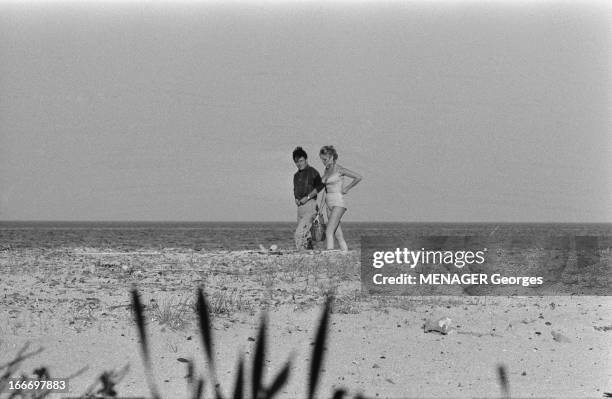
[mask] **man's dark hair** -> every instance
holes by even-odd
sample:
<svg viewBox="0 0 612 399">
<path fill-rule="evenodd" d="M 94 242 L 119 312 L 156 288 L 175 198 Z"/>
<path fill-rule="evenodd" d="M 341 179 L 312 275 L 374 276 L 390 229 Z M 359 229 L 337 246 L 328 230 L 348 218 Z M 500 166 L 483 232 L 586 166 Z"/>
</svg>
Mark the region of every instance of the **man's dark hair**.
<svg viewBox="0 0 612 399">
<path fill-rule="evenodd" d="M 302 149 L 304 148 L 297 146 L 293 152 L 293 160 L 296 161 L 301 158 L 307 159 L 307 153 Z"/>
</svg>

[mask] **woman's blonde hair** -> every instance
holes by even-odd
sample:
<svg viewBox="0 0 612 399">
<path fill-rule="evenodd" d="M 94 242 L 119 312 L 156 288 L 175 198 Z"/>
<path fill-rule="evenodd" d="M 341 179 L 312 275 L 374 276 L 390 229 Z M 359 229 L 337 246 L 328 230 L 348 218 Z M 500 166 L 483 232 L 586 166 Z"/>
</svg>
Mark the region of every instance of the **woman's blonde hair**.
<svg viewBox="0 0 612 399">
<path fill-rule="evenodd" d="M 331 155 L 333 157 L 334 161 L 338 159 L 338 154 L 334 147 L 331 145 L 327 145 L 329 146 L 323 146 L 320 151 L 320 155 L 321 154 Z"/>
</svg>

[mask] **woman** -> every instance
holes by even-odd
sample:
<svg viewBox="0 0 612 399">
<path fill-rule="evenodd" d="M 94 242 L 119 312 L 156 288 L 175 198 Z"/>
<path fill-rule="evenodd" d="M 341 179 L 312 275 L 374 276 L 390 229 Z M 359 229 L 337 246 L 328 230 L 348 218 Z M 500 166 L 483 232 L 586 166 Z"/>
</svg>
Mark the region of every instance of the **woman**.
<svg viewBox="0 0 612 399">
<path fill-rule="evenodd" d="M 344 239 L 342 230 L 340 226 L 340 221 L 347 208 L 344 199 L 344 195 L 357 184 L 361 181 L 362 177 L 358 174 L 343 167 L 336 163 L 338 155 L 333 146 L 323 146 L 320 151 L 320 157 L 325 167 L 325 171 L 322 180 L 325 185 L 325 202 L 327 206 L 327 211 L 328 221 L 326 229 L 326 246 L 328 250 L 334 249 L 334 237 L 337 239 L 340 249 L 345 252 L 349 250 Z M 344 187 L 342 176 L 346 176 L 352 179 L 351 183 Z"/>
</svg>

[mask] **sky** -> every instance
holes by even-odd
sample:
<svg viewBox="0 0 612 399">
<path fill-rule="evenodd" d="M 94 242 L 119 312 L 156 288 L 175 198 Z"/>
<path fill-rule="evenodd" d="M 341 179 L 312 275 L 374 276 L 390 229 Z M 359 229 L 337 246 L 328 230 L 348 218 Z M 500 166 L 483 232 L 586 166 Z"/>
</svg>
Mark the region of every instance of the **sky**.
<svg viewBox="0 0 612 399">
<path fill-rule="evenodd" d="M 291 179 L 296 169 L 290 154 L 298 144 L 307 150 L 310 164 L 322 172 L 318 151 L 324 144 L 337 147 L 339 164 L 362 175 L 363 179 L 347 196 L 346 221 L 429 222 L 612 222 L 612 57 L 612 7 L 602 1 L 494 1 L 367 1 L 97 2 L 0 2 L 0 220 L 266 221 L 292 221 L 296 216 Z"/>
</svg>

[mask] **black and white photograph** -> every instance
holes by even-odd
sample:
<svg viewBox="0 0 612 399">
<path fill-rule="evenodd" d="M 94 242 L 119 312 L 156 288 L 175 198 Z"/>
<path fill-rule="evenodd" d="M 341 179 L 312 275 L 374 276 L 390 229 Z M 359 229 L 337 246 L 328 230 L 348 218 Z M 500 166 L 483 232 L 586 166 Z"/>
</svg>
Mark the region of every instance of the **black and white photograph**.
<svg viewBox="0 0 612 399">
<path fill-rule="evenodd" d="M 394 398 L 612 398 L 612 3 L 605 1 L 513 0 L 292 0 L 112 1 L 0 0 L 0 399 Z"/>
</svg>

